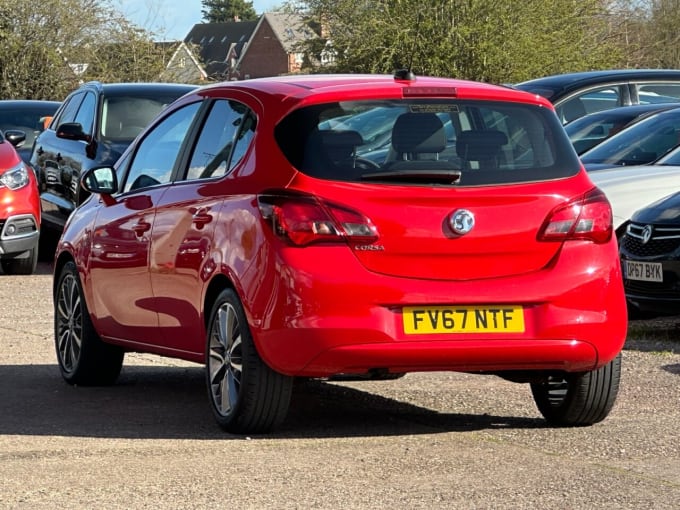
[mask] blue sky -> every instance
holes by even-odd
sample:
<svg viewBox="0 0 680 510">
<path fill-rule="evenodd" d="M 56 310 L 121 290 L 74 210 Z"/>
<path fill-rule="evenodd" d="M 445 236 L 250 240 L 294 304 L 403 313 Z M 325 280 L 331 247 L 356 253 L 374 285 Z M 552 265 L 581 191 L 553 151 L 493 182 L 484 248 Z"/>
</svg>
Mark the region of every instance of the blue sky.
<svg viewBox="0 0 680 510">
<path fill-rule="evenodd" d="M 156 39 L 161 40 L 180 40 L 186 36 L 194 24 L 202 22 L 202 17 L 201 13 L 203 5 L 201 0 L 113 0 L 112 6 L 123 13 L 127 19 L 141 27 L 157 34 Z M 283 1 L 271 0 L 253 0 L 253 6 L 256 12 L 260 14 L 281 5 Z"/>
</svg>

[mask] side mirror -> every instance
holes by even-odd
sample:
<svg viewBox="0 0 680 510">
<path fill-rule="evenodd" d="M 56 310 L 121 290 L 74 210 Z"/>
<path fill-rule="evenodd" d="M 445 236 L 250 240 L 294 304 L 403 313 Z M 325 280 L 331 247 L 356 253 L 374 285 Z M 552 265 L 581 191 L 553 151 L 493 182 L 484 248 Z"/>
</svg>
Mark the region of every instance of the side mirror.
<svg viewBox="0 0 680 510">
<path fill-rule="evenodd" d="M 116 193 L 118 190 L 118 186 L 117 175 L 115 171 L 112 167 L 96 167 L 90 169 L 84 173 L 81 182 L 82 187 L 87 191 L 91 193 L 95 193 L 105 195 L 110 195 Z"/>
<path fill-rule="evenodd" d="M 20 147 L 26 139 L 26 133 L 21 130 L 15 130 L 11 129 L 13 130 L 8 130 L 4 131 L 4 135 L 7 140 L 15 147 Z"/>
<path fill-rule="evenodd" d="M 79 123 L 63 123 L 57 128 L 56 135 L 59 138 L 80 141 L 85 141 L 89 143 L 91 141 L 91 137 L 83 131 L 82 125 Z"/>
</svg>

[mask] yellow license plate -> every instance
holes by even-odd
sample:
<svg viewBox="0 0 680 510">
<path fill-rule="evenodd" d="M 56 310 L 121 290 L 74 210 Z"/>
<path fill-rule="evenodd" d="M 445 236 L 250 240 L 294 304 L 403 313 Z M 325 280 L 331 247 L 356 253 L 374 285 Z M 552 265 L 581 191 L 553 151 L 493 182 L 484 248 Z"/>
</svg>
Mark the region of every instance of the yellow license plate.
<svg viewBox="0 0 680 510">
<path fill-rule="evenodd" d="M 404 307 L 402 311 L 404 331 L 408 334 L 457 333 L 510 333 L 525 332 L 523 307 L 517 306 L 500 305 L 498 306 L 438 306 L 416 307 Z"/>
</svg>

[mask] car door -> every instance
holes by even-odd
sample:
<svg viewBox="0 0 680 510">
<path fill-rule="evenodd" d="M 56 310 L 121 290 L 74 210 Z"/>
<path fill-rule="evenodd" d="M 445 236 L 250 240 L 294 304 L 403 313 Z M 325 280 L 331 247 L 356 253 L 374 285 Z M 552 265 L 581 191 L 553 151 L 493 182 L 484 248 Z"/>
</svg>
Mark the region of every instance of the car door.
<svg viewBox="0 0 680 510">
<path fill-rule="evenodd" d="M 43 221 L 61 229 L 71 208 L 67 198 L 68 194 L 72 192 L 70 182 L 65 185 L 61 174 L 61 170 L 68 155 L 73 153 L 74 147 L 81 147 L 85 142 L 64 139 L 57 136 L 58 127 L 63 124 L 74 122 L 87 95 L 85 91 L 80 91 L 67 98 L 55 117 L 49 128 L 42 132 L 36 140 L 31 160 L 32 166 L 38 171 Z M 68 161 L 67 166 L 72 167 L 72 163 Z"/>
<path fill-rule="evenodd" d="M 151 240 L 150 273 L 155 303 L 153 307 L 159 311 L 159 330 L 164 346 L 174 349 L 202 354 L 204 347 L 204 332 L 202 306 L 205 284 L 220 263 L 213 245 L 215 225 L 226 190 L 232 189 L 232 170 L 239 164 L 249 146 L 255 127 L 255 117 L 242 103 L 220 99 L 212 101 L 180 180 L 163 195 L 158 203 Z"/>
<path fill-rule="evenodd" d="M 103 336 L 141 344 L 155 344 L 159 341 L 158 323 L 158 311 L 153 300 L 149 270 L 149 249 L 156 207 L 167 191 L 184 142 L 201 103 L 194 103 L 173 112 L 154 127 L 138 144 L 126 158 L 125 167 L 118 170 L 123 174 L 121 194 L 115 203 L 101 209 L 94 223 L 90 272 L 99 331 Z"/>
</svg>

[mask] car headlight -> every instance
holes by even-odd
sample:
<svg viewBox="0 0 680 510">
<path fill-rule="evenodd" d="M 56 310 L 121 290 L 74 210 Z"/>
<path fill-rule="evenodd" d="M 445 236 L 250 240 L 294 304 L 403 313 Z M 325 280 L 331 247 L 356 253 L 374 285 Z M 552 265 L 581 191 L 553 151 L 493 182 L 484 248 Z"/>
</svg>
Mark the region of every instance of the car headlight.
<svg viewBox="0 0 680 510">
<path fill-rule="evenodd" d="M 28 184 L 29 180 L 28 170 L 24 164 L 20 162 L 20 164 L 8 170 L 1 175 L 0 176 L 0 185 L 5 186 L 12 190 L 16 190 Z"/>
</svg>

